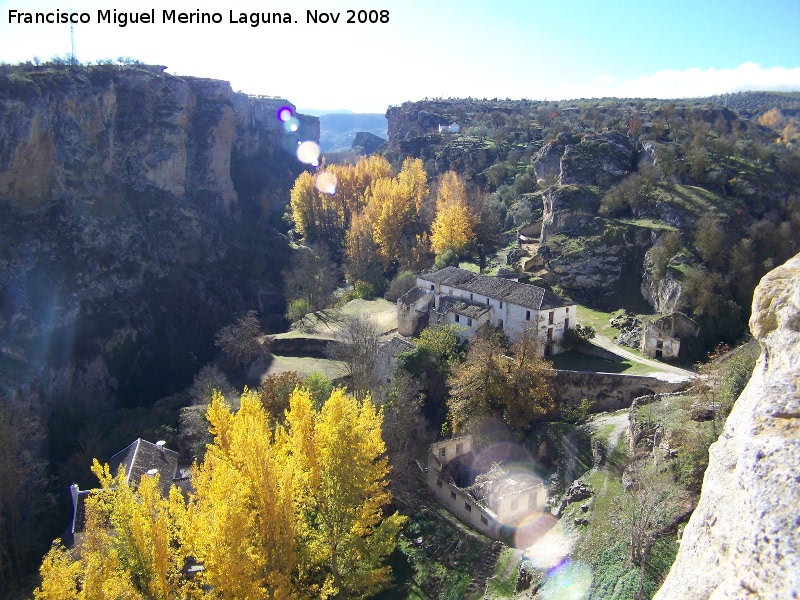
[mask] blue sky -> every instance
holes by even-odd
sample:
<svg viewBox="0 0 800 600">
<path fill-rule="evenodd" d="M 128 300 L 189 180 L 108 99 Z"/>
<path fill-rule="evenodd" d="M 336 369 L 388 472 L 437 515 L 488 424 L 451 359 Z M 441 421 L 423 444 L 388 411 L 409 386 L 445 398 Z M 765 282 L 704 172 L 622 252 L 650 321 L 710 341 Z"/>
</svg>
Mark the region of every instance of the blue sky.
<svg viewBox="0 0 800 600">
<path fill-rule="evenodd" d="M 117 11 L 156 10 L 157 24 L 119 26 L 96 23 L 97 8 L 108 9 L 112 4 L 95 0 L 74 0 L 70 2 L 0 0 L 0 60 L 9 62 L 69 54 L 70 34 L 68 25 L 29 25 L 9 23 L 9 10 L 43 12 L 55 10 L 89 12 L 93 23 L 75 26 L 77 58 L 82 61 L 129 56 L 148 62 L 167 65 L 172 73 L 227 79 L 237 91 L 286 97 L 297 106 L 383 112 L 388 105 L 429 97 L 486 97 L 548 99 L 608 96 L 651 97 L 697 96 L 747 89 L 800 89 L 800 0 L 632 2 L 628 1 L 404 0 L 316 0 L 250 1 L 167 0 L 162 3 L 115 1 Z M 228 23 L 231 8 L 235 15 L 257 11 L 290 11 L 298 24 L 252 26 Z M 161 24 L 161 9 L 220 12 L 223 22 L 215 25 Z M 348 9 L 388 10 L 388 24 L 345 24 Z M 342 13 L 338 24 L 305 24 L 307 10 Z"/>
</svg>

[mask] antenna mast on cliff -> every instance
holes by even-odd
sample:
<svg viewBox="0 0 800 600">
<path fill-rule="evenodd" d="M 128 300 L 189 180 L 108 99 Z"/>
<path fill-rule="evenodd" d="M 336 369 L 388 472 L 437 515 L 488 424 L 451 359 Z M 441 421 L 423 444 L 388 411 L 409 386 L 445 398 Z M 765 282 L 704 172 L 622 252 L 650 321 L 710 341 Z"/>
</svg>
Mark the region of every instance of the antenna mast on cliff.
<svg viewBox="0 0 800 600">
<path fill-rule="evenodd" d="M 74 32 L 74 25 L 70 19 L 71 52 L 70 63 L 75 65 L 76 61 L 75 37 Z M 72 10 L 70 7 L 70 15 L 72 15 Z"/>
</svg>

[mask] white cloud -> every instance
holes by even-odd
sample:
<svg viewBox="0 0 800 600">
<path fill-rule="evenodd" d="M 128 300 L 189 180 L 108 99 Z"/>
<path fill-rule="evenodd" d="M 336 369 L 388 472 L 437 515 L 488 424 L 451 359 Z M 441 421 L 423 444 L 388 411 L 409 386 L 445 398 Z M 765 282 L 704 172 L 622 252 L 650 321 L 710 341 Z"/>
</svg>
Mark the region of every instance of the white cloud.
<svg viewBox="0 0 800 600">
<path fill-rule="evenodd" d="M 591 85 L 565 87 L 558 90 L 551 90 L 550 98 L 609 97 L 669 98 L 700 97 L 751 90 L 756 91 L 791 91 L 800 90 L 800 68 L 791 68 L 779 67 L 765 68 L 756 63 L 746 62 L 735 68 L 714 69 L 691 68 L 684 70 L 665 70 L 617 83 L 607 76 L 596 77 Z"/>
<path fill-rule="evenodd" d="M 614 76 L 608 75 L 602 75 L 594 78 L 593 83 L 600 85 L 604 85 L 609 84 L 615 80 Z"/>
<path fill-rule="evenodd" d="M 664 98 L 695 97 L 750 90 L 778 90 L 782 91 L 800 90 L 800 68 L 788 68 L 781 67 L 763 68 L 758 63 L 747 62 L 735 68 L 719 69 L 710 68 L 705 70 L 691 68 L 683 71 L 667 70 L 621 83 L 614 87 L 617 96 L 653 97 Z"/>
</svg>

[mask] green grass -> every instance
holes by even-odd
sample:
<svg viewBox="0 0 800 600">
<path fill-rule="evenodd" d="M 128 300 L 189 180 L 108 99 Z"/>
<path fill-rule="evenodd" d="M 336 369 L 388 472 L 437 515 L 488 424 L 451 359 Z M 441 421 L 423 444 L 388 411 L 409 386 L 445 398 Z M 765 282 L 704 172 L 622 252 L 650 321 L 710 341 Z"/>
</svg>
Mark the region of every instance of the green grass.
<svg viewBox="0 0 800 600">
<path fill-rule="evenodd" d="M 470 272 L 479 273 L 480 269 L 478 264 L 470 262 L 459 262 L 459 268 L 470 271 Z"/>
<path fill-rule="evenodd" d="M 489 578 L 486 590 L 486 595 L 490 598 L 509 598 L 513 596 L 515 591 L 518 571 L 518 561 L 511 562 L 515 556 L 515 551 L 511 547 L 502 552 L 498 558 L 493 575 Z"/>
<path fill-rule="evenodd" d="M 681 185 L 665 186 L 661 185 L 657 187 L 654 193 L 659 200 L 671 205 L 680 210 L 698 217 L 708 214 L 719 217 L 727 216 L 733 213 L 739 205 L 737 201 L 697 186 Z"/>
<path fill-rule="evenodd" d="M 551 358 L 554 368 L 567 370 L 609 373 L 622 373 L 630 375 L 639 375 L 652 373 L 654 368 L 634 361 L 626 360 L 619 362 L 612 361 L 575 352 L 566 352 L 558 354 Z"/>
<path fill-rule="evenodd" d="M 260 376 L 262 380 L 268 375 L 289 371 L 296 371 L 302 376 L 307 376 L 313 372 L 320 372 L 333 379 L 343 376 L 340 367 L 340 362 L 322 358 L 294 356 L 271 355 L 271 359 L 266 369 L 262 372 Z"/>
<path fill-rule="evenodd" d="M 582 305 L 578 305 L 577 310 L 577 322 L 583 325 L 589 325 L 593 327 L 597 333 L 612 339 L 619 334 L 619 330 L 611 326 L 609 322 L 610 318 L 619 311 L 613 311 L 607 312 L 587 307 Z"/>
<path fill-rule="evenodd" d="M 624 219 L 614 219 L 618 222 L 633 226 L 657 230 L 664 231 L 679 231 L 679 229 L 663 221 L 650 219 L 636 219 L 630 218 Z"/>
<path fill-rule="evenodd" d="M 340 330 L 343 319 L 349 316 L 359 316 L 368 318 L 375 323 L 380 333 L 385 333 L 397 328 L 397 313 L 396 304 L 383 299 L 366 300 L 360 299 L 354 299 L 340 307 L 317 311 L 306 316 L 306 326 L 304 330 L 298 329 L 276 335 L 275 338 L 305 338 L 334 339 L 336 334 Z"/>
</svg>

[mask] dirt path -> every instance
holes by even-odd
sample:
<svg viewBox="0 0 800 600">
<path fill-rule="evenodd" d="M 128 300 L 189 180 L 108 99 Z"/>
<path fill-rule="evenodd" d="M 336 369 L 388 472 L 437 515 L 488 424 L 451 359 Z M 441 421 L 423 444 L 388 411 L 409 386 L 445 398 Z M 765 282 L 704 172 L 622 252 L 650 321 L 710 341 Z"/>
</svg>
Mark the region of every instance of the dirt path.
<svg viewBox="0 0 800 600">
<path fill-rule="evenodd" d="M 616 447 L 620 438 L 627 429 L 629 421 L 628 410 L 610 414 L 605 414 L 592 420 L 590 425 L 596 429 L 596 430 L 608 425 L 614 425 L 614 428 L 609 435 L 606 444 L 606 456 L 610 456 Z"/>
<path fill-rule="evenodd" d="M 629 412 L 627 411 L 600 416 L 592 421 L 591 425 L 596 431 L 608 425 L 613 425 L 614 429 L 610 432 L 606 441 L 605 455 L 606 459 L 603 464 L 599 469 L 606 473 L 602 487 L 597 495 L 601 496 L 605 494 L 610 476 L 608 472 L 608 460 L 615 449 L 621 437 L 627 433 L 629 422 Z"/>
<path fill-rule="evenodd" d="M 677 367 L 653 360 L 644 358 L 626 350 L 603 335 L 597 334 L 593 340 L 593 342 L 604 349 L 624 358 L 645 365 L 654 369 L 654 372 L 648 375 L 660 378 L 665 377 L 666 380 L 675 381 L 689 379 L 696 377 L 696 373 L 690 370 Z M 676 380 L 675 376 L 681 376 Z"/>
</svg>

